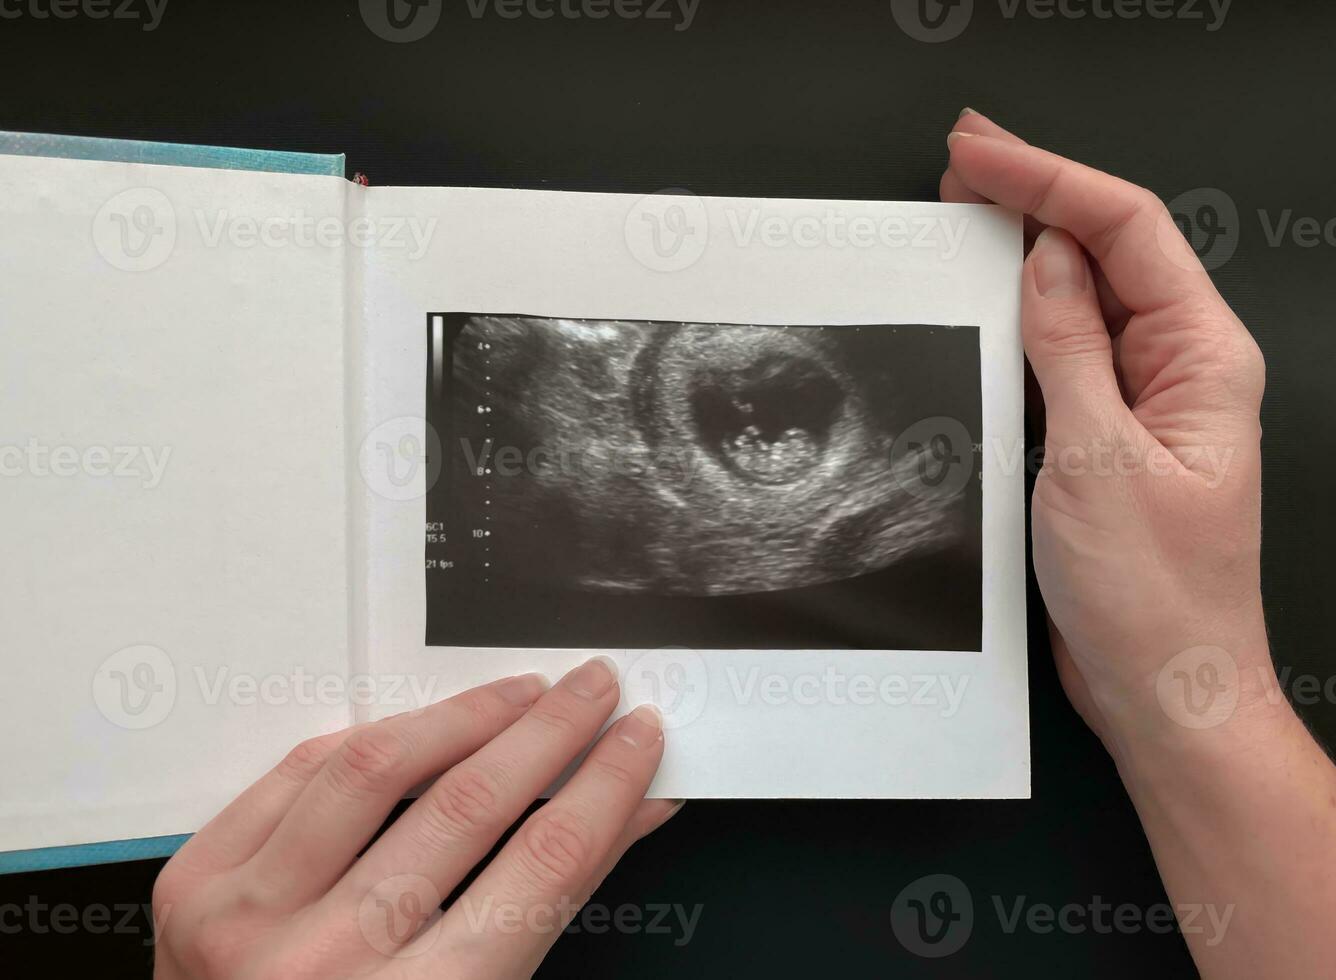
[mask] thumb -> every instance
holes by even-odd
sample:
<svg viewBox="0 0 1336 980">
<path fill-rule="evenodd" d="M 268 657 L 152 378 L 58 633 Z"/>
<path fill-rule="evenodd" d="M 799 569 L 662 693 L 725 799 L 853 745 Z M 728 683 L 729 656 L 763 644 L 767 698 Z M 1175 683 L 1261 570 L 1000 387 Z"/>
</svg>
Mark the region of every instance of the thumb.
<svg viewBox="0 0 1336 980">
<path fill-rule="evenodd" d="M 1024 265 L 1022 291 L 1022 336 L 1025 350 L 1042 392 L 1050 426 L 1060 419 L 1079 425 L 1093 416 L 1106 418 L 1113 407 L 1125 408 L 1113 367 L 1111 339 L 1101 313 L 1093 277 L 1083 249 L 1068 232 L 1051 226 L 1040 233 Z"/>
</svg>

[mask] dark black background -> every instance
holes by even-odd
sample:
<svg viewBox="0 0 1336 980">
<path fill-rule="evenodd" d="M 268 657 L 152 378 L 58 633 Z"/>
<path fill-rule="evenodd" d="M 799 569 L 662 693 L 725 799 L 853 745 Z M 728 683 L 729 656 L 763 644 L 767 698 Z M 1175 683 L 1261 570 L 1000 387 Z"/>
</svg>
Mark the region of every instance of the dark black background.
<svg viewBox="0 0 1336 980">
<path fill-rule="evenodd" d="M 468 184 L 646 192 L 676 185 L 704 194 L 932 200 L 945 158 L 944 135 L 962 104 L 974 105 L 1033 141 L 1149 186 L 1167 200 L 1196 187 L 1222 188 L 1239 207 L 1238 254 L 1214 276 L 1267 355 L 1264 584 L 1275 659 L 1295 675 L 1330 678 L 1331 498 L 1336 334 L 1329 314 L 1333 247 L 1268 246 L 1256 210 L 1332 219 L 1336 8 L 1326 3 L 1235 0 L 1220 31 L 1207 32 L 1203 20 L 1004 19 L 995 1 L 978 0 L 972 23 L 958 39 L 930 46 L 899 31 L 886 0 L 703 0 L 691 29 L 675 33 L 667 22 L 471 18 L 464 0 L 450 0 L 439 27 L 415 45 L 388 44 L 367 30 L 351 0 L 314 3 L 170 1 L 159 30 L 144 34 L 133 21 L 0 19 L 0 128 L 347 153 L 350 166 L 382 184 Z M 1031 586 L 1034 799 L 1023 802 L 695 802 L 631 854 L 596 897 L 602 903 L 702 903 L 701 922 L 690 944 L 644 935 L 566 936 L 544 968 L 552 977 L 796 975 L 1183 977 L 1193 970 L 1178 936 L 1004 933 L 991 913 L 991 896 L 1055 904 L 1164 901 L 1152 860 L 1112 766 L 1061 697 Z M 920 960 L 897 945 L 887 911 L 906 882 L 936 871 L 958 875 L 974 894 L 978 922 L 965 949 L 941 961 Z M 141 975 L 149 964 L 143 934 L 50 936 L 0 934 L 5 966 L 60 975 L 84 964 L 104 975 Z M 0 900 L 115 904 L 147 901 L 156 861 L 0 879 Z M 1336 706 L 1326 702 L 1303 710 L 1330 745 L 1336 734 Z"/>
</svg>

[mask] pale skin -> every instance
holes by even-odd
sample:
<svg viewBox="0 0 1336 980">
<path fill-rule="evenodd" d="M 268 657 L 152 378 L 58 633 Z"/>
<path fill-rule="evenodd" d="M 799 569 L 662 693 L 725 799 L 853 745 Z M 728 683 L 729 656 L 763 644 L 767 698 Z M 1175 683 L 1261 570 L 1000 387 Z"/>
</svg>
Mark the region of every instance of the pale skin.
<svg viewBox="0 0 1336 980">
<path fill-rule="evenodd" d="M 1171 901 L 1179 910 L 1211 906 L 1224 932 L 1182 930 L 1199 970 L 1207 979 L 1323 976 L 1335 961 L 1336 769 L 1276 690 L 1260 597 L 1260 405 L 1265 369 L 1254 341 L 1217 293 L 1161 203 L 1146 190 L 1028 145 L 977 112 L 965 111 L 948 137 L 950 163 L 940 182 L 943 201 L 998 203 L 1024 213 L 1033 244 L 1022 273 L 1022 331 L 1026 354 L 1042 392 L 1046 456 L 1031 502 L 1035 568 L 1048 610 L 1057 669 L 1070 700 L 1109 751 L 1143 822 Z M 612 723 L 558 794 L 531 815 L 450 907 L 432 914 L 533 802 L 595 739 L 620 699 L 614 670 L 595 659 L 551 685 L 535 674 L 508 678 L 423 709 L 302 743 L 190 840 L 162 871 L 154 891 L 158 977 L 529 976 L 580 906 L 632 844 L 667 821 L 681 804 L 644 798 L 665 748 L 658 712 L 645 706 Z M 1112 448 L 1123 465 L 1113 472 L 1060 464 L 1074 451 Z M 371 840 L 398 800 L 424 782 L 428 788 L 383 835 Z M 1206 700 L 1173 701 L 1177 683 L 1189 694 L 1195 676 Z"/>
</svg>

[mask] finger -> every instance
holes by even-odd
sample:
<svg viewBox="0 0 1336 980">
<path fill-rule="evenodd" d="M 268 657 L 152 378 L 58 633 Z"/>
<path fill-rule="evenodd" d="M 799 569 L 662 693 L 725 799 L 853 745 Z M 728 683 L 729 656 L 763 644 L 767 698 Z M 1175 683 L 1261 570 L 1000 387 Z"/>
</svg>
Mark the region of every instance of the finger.
<svg viewBox="0 0 1336 980">
<path fill-rule="evenodd" d="M 354 865 L 326 899 L 320 914 L 340 917 L 373 890 L 387 898 L 385 882 L 408 875 L 427 879 L 441 896 L 448 895 L 488 853 L 502 835 L 591 742 L 617 705 L 620 694 L 615 671 L 608 662 L 598 657 L 571 671 L 512 726 L 439 778 Z M 414 887 L 412 880 L 403 880 L 402 887 Z"/>
<path fill-rule="evenodd" d="M 338 748 L 355 728 L 339 731 L 303 741 L 293 748 L 277 765 L 249 787 L 186 842 L 171 861 L 193 873 L 216 873 L 242 864 L 256 853 L 332 753 Z"/>
<path fill-rule="evenodd" d="M 1102 269 L 1097 266 L 1093 270 L 1102 313 L 1111 334 L 1116 335 L 1122 330 L 1131 314 L 1110 286 Z M 986 116 L 970 108 L 965 108 L 951 131 L 992 137 L 1016 144 L 1025 145 L 1025 141 Z M 1045 224 L 1027 213 L 1024 217 L 1027 249 L 1042 231 Z M 947 172 L 951 174 L 953 191 L 957 183 L 966 193 L 976 194 L 949 166 Z M 953 196 L 951 200 L 967 200 Z"/>
<path fill-rule="evenodd" d="M 950 131 L 978 135 L 989 136 L 1017 143 L 1024 143 L 1021 139 L 972 108 L 963 108 Z M 996 203 L 989 198 L 971 189 L 948 165 L 939 186 L 942 201 L 957 203 Z M 1042 230 L 1042 226 L 1033 218 L 1027 215 L 1025 219 L 1027 240 L 1032 241 Z"/>
<path fill-rule="evenodd" d="M 660 828 L 681 810 L 684 805 L 684 800 L 652 799 L 642 801 L 600 866 L 582 890 L 582 894 L 593 895 L 614 868 L 634 844 Z"/>
<path fill-rule="evenodd" d="M 364 727 L 351 735 L 324 763 L 246 867 L 267 899 L 276 904 L 302 904 L 324 893 L 339 878 L 406 792 L 465 758 L 519 718 L 547 686 L 541 675 L 526 674 L 477 688 L 421 710 L 397 715 Z"/>
<path fill-rule="evenodd" d="M 951 203 L 992 204 L 993 202 L 972 190 L 948 167 L 944 172 L 939 183 L 939 195 L 942 202 Z"/>
<path fill-rule="evenodd" d="M 996 203 L 973 191 L 948 167 L 939 182 L 939 197 L 943 203 L 995 204 Z M 1039 221 L 1027 215 L 1023 217 L 1024 225 L 1023 234 L 1025 249 L 1029 249 L 1044 227 Z"/>
<path fill-rule="evenodd" d="M 586 889 L 621 837 L 643 799 L 663 754 L 663 732 L 660 714 L 652 706 L 641 706 L 614 725 L 592 750 L 570 781 L 523 825 L 444 916 L 434 954 L 424 959 L 448 960 L 447 974 L 475 977 L 528 976 L 589 895 Z"/>
<path fill-rule="evenodd" d="M 1101 267 L 1097 266 L 1092 269 L 1095 279 L 1096 289 L 1101 311 L 1110 335 L 1116 337 L 1124 330 L 1133 313 L 1121 301 L 1108 280 Z M 1119 363 L 1115 355 L 1115 364 Z"/>
<path fill-rule="evenodd" d="M 954 132 L 948 136 L 952 169 L 969 188 L 1004 206 L 1032 215 L 1045 224 L 1067 229 L 1100 264 L 1120 301 L 1133 312 L 1149 312 L 1178 304 L 1223 304 L 1204 270 L 1161 201 L 1145 189 L 1031 146 L 991 137 Z"/>
<path fill-rule="evenodd" d="M 1111 406 L 1123 406 L 1113 367 L 1111 341 L 1099 310 L 1093 277 L 1082 248 L 1068 233 L 1051 227 L 1040 236 L 1024 265 L 1022 288 L 1022 340 L 1042 392 L 1049 420 L 1078 421 L 1088 418 L 1094 411 L 1105 415 Z"/>
<path fill-rule="evenodd" d="M 1017 143 L 1024 143 L 1021 139 L 975 110 L 967 107 L 962 110 L 951 131 L 993 137 Z M 969 203 L 997 203 L 972 189 L 948 166 L 940 185 L 942 201 Z M 1031 216 L 1024 215 L 1024 238 L 1027 250 L 1043 229 L 1043 224 Z"/>
<path fill-rule="evenodd" d="M 968 133 L 996 138 L 1019 144 L 1024 144 L 1024 140 L 995 122 L 987 116 L 969 107 L 965 107 L 960 113 L 953 127 L 953 131 Z"/>
</svg>

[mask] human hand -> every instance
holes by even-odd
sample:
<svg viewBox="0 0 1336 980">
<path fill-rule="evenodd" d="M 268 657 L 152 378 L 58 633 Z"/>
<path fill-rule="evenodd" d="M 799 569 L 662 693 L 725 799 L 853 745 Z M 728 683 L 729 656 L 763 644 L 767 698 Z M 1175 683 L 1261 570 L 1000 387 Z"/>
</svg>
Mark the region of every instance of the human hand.
<svg viewBox="0 0 1336 980">
<path fill-rule="evenodd" d="M 1150 191 L 1028 145 L 980 114 L 966 109 L 948 137 L 950 163 L 940 182 L 942 201 L 997 203 L 1025 213 L 1028 235 L 1039 235 L 1023 266 L 1022 332 L 1026 353 L 1040 387 L 1046 415 L 1045 462 L 1036 480 L 1032 503 L 1033 561 L 1051 621 L 1053 647 L 1063 685 L 1075 707 L 1118 760 L 1128 739 L 1174 737 L 1198 723 L 1163 706 L 1165 674 L 1182 665 L 1184 684 L 1237 681 L 1234 697 L 1220 698 L 1215 710 L 1266 706 L 1259 695 L 1272 675 L 1260 595 L 1260 407 L 1265 371 L 1257 345 L 1220 296 L 1163 204 Z M 1215 703 L 1208 688 L 1183 710 Z"/>
<path fill-rule="evenodd" d="M 441 913 L 439 907 L 531 803 L 588 746 L 619 701 L 619 684 L 607 663 L 595 659 L 570 672 L 551 691 L 537 674 L 508 678 L 416 711 L 304 742 L 200 831 L 167 864 L 154 887 L 154 919 L 163 923 L 155 972 L 158 977 L 270 976 L 287 978 L 377 975 L 487 978 L 529 976 L 574 914 L 631 845 L 673 816 L 680 803 L 643 798 L 663 754 L 661 718 L 652 707 L 640 707 L 610 727 L 559 792 L 528 819 L 454 902 Z M 404 794 L 433 777 L 436 781 L 365 851 L 361 852 Z"/>
</svg>

